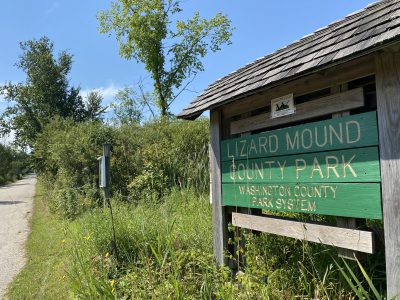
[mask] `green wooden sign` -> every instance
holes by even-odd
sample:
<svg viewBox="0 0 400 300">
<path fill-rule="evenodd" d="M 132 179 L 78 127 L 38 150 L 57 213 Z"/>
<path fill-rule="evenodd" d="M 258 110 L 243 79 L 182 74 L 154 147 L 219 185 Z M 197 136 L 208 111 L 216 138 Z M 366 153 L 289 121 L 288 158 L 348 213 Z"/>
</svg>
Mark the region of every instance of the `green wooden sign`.
<svg viewBox="0 0 400 300">
<path fill-rule="evenodd" d="M 376 112 L 369 112 L 361 114 L 315 122 L 297 126 L 289 127 L 234 139 L 225 140 L 221 142 L 221 161 L 229 161 L 236 159 L 256 158 L 303 153 L 325 151 L 378 145 Z"/>
<path fill-rule="evenodd" d="M 380 173 L 376 113 L 369 112 L 361 114 L 306 124 L 223 141 L 221 142 L 222 200 L 222 205 L 258 208 L 268 210 L 322 214 L 339 216 L 378 219 L 382 219 L 381 208 Z"/>
<path fill-rule="evenodd" d="M 222 182 L 227 183 L 244 183 L 248 182 L 255 183 L 278 182 L 380 182 L 379 156 L 377 147 L 368 147 L 352 149 L 284 156 L 232 161 L 228 161 L 222 162 Z"/>
<path fill-rule="evenodd" d="M 244 184 L 231 184 L 226 183 L 222 185 L 223 205 L 257 208 L 261 209 L 290 212 L 309 213 L 361 218 L 382 219 L 380 200 L 380 183 L 304 183 L 292 183 Z"/>
</svg>

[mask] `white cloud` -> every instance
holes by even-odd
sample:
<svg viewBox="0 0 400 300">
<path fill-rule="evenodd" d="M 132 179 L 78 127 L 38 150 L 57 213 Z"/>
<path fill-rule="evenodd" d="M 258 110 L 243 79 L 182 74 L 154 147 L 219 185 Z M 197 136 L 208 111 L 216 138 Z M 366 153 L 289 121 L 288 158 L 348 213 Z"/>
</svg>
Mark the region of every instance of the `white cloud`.
<svg viewBox="0 0 400 300">
<path fill-rule="evenodd" d="M 123 88 L 122 86 L 118 86 L 113 83 L 110 83 L 109 85 L 105 87 L 101 87 L 90 89 L 81 89 L 80 93 L 82 97 L 86 98 L 89 93 L 93 91 L 99 92 L 102 95 L 103 99 L 103 105 L 107 105 L 114 101 L 114 98 L 116 94 L 119 90 Z"/>
</svg>

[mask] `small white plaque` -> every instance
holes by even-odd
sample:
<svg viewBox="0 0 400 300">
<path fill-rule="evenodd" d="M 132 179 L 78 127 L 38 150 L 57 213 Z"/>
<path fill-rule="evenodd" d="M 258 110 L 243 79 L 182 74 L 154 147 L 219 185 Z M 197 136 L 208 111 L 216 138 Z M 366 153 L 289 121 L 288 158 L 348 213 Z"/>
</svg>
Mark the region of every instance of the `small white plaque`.
<svg viewBox="0 0 400 300">
<path fill-rule="evenodd" d="M 106 178 L 106 160 L 104 155 L 100 158 L 99 159 L 99 187 L 102 188 L 106 188 L 107 183 Z"/>
<path fill-rule="evenodd" d="M 288 115 L 294 114 L 295 110 L 293 94 L 288 94 L 271 100 L 271 118 L 276 118 Z"/>
</svg>

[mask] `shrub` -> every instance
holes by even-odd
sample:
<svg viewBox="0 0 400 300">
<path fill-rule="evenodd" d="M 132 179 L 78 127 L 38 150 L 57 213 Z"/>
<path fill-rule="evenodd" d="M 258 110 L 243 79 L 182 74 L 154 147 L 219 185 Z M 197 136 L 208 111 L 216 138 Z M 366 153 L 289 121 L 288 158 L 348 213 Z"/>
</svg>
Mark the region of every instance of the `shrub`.
<svg viewBox="0 0 400 300">
<path fill-rule="evenodd" d="M 94 203 L 100 203 L 100 193 L 95 191 L 98 186 L 98 163 L 97 159 L 102 153 L 102 145 L 109 142 L 112 146 L 111 167 L 111 184 L 112 192 L 121 195 L 120 199 L 129 199 L 137 201 L 152 199 L 159 200 L 175 186 L 182 188 L 192 188 L 199 192 L 207 191 L 209 187 L 208 160 L 208 122 L 204 119 L 195 122 L 155 120 L 141 126 L 137 125 L 117 127 L 108 126 L 97 121 L 77 124 L 70 120 L 55 119 L 47 126 L 39 136 L 35 146 L 34 157 L 37 170 L 48 178 L 52 178 L 57 189 L 61 190 L 55 201 L 62 201 L 62 195 L 68 197 L 69 204 L 54 203 L 53 209 L 63 215 L 71 217 L 91 206 L 80 203 L 90 191 Z M 78 206 L 74 211 L 70 206 L 73 202 Z M 65 192 L 70 189 L 80 192 Z"/>
<path fill-rule="evenodd" d="M 27 173 L 31 170 L 30 165 L 30 158 L 28 154 L 22 151 L 16 149 L 10 146 L 0 144 L 0 158 L 1 156 L 0 165 L 0 184 L 4 184 L 8 182 L 14 181 L 22 178 L 23 175 Z"/>
<path fill-rule="evenodd" d="M 76 249 L 74 271 L 71 277 L 75 282 L 74 286 L 76 294 L 83 298 L 102 299 L 300 299 L 355 299 L 355 294 L 350 288 L 332 259 L 336 254 L 336 250 L 331 247 L 268 234 L 254 234 L 250 232 L 239 232 L 236 237 L 245 237 L 246 253 L 246 265 L 235 275 L 226 267 L 219 268 L 213 260 L 211 207 L 205 195 L 199 197 L 195 191 L 174 188 L 161 202 L 145 201 L 135 204 L 114 202 L 114 213 L 119 257 L 111 252 L 111 229 L 110 218 L 106 210 L 97 209 L 85 214 L 75 224 Z M 353 272 L 357 266 L 354 262 L 350 264 Z"/>
<path fill-rule="evenodd" d="M 208 191 L 209 187 L 208 156 L 208 145 L 209 141 L 208 122 L 205 118 L 194 122 L 182 121 L 167 121 L 163 119 L 144 124 L 141 129 L 139 155 L 139 162 L 140 167 L 137 174 L 129 184 L 131 196 L 138 197 L 138 190 L 141 188 L 153 188 L 152 196 L 160 197 L 173 187 L 186 188 L 192 188 L 201 193 Z"/>
</svg>

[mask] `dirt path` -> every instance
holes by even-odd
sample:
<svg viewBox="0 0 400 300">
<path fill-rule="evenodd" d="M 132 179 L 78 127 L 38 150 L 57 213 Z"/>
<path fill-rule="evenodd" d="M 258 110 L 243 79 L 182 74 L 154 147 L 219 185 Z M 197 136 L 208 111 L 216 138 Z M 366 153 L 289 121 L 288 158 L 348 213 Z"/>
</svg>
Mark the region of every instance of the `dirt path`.
<svg viewBox="0 0 400 300">
<path fill-rule="evenodd" d="M 3 298 L 7 286 L 21 269 L 25 262 L 25 250 L 24 245 L 29 233 L 29 227 L 28 220 L 32 211 L 36 180 L 35 176 L 31 175 L 23 179 L 7 186 L 0 187 L 0 299 Z"/>
</svg>

